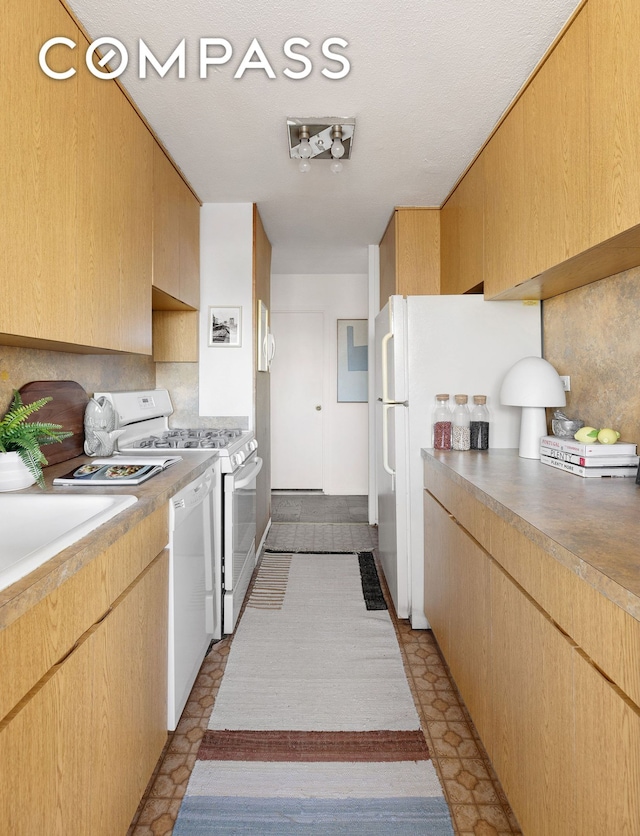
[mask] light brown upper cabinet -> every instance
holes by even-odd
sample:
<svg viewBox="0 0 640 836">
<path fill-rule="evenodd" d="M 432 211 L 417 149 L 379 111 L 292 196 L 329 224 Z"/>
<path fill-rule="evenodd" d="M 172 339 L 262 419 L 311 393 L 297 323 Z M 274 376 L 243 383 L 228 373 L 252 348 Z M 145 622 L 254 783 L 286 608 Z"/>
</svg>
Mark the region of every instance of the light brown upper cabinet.
<svg viewBox="0 0 640 836">
<path fill-rule="evenodd" d="M 441 276 L 440 285 L 442 294 L 462 294 L 479 288 L 483 281 L 483 228 L 484 206 L 484 158 L 480 156 L 458 185 L 441 210 Z"/>
<path fill-rule="evenodd" d="M 484 220 L 484 291 L 487 299 L 548 298 L 640 264 L 640 95 L 637 79 L 637 45 L 640 32 L 640 5 L 634 0 L 588 0 L 573 21 L 482 152 L 485 185 Z"/>
<path fill-rule="evenodd" d="M 78 128 L 78 281 L 75 293 L 81 309 L 91 325 L 90 344 L 143 354 L 151 354 L 152 188 L 153 138 L 117 85 L 95 77 L 83 65 L 78 72 L 78 107 L 80 116 Z M 79 48 L 83 55 L 89 43 L 81 37 Z"/>
<path fill-rule="evenodd" d="M 590 169 L 592 173 L 591 192 L 591 238 L 594 245 L 640 224 L 640 190 L 638 186 L 640 175 L 640 87 L 638 73 L 638 46 L 640 39 L 640 4 L 635 0 L 588 0 L 589 64 L 579 68 L 588 80 Z"/>
<path fill-rule="evenodd" d="M 153 305 L 156 310 L 180 310 L 197 309 L 199 304 L 199 203 L 160 146 L 155 144 L 153 158 Z"/>
<path fill-rule="evenodd" d="M 396 207 L 380 243 L 380 308 L 384 307 L 390 296 L 395 294 L 406 295 L 440 294 L 440 210 L 434 208 Z"/>
<path fill-rule="evenodd" d="M 151 266 L 152 136 L 116 83 L 92 77 L 81 58 L 88 43 L 58 0 L 30 0 L 6 5 L 0 37 L 5 72 L 1 73 L 2 117 L 2 188 L 5 211 L 0 229 L 1 272 L 0 341 L 9 344 L 73 351 L 151 353 Z M 79 46 L 73 50 L 59 45 L 49 52 L 48 63 L 56 72 L 74 68 L 77 74 L 65 80 L 50 79 L 41 69 L 36 58 L 41 45 L 53 36 L 66 36 Z"/>
<path fill-rule="evenodd" d="M 485 180 L 484 224 L 484 290 L 487 297 L 495 297 L 560 264 L 589 247 L 587 82 L 584 68 L 588 62 L 588 33 L 585 10 L 576 19 L 491 139 L 482 154 Z"/>
<path fill-rule="evenodd" d="M 29 340 L 62 341 L 82 341 L 83 312 L 77 305 L 75 295 L 76 263 L 77 75 L 65 81 L 56 81 L 45 76 L 38 65 L 37 50 L 49 37 L 64 36 L 77 43 L 79 35 L 77 27 L 59 3 L 26 0 L 3 4 L 0 43 L 3 65 L 0 75 L 0 97 L 3 103 L 0 113 L 0 185 L 3 208 L 0 226 L 0 293 L 0 332 L 2 343 L 27 344 Z M 59 46 L 49 52 L 49 64 L 56 72 L 77 67 L 78 51 Z"/>
</svg>

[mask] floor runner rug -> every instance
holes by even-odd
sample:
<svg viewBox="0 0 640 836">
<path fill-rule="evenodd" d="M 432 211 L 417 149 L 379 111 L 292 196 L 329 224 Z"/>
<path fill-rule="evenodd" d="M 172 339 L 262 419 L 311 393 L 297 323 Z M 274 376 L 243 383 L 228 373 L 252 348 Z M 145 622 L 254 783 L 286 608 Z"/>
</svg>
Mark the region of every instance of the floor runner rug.
<svg viewBox="0 0 640 836">
<path fill-rule="evenodd" d="M 251 594 L 234 636 L 225 672 L 173 832 L 175 836 L 270 836 L 296 834 L 366 836 L 389 834 L 396 836 L 450 836 L 453 832 L 449 811 L 430 756 L 406 677 L 393 624 L 386 609 L 367 609 L 365 586 L 375 586 L 371 562 L 357 555 L 273 554 L 264 556 Z"/>
</svg>

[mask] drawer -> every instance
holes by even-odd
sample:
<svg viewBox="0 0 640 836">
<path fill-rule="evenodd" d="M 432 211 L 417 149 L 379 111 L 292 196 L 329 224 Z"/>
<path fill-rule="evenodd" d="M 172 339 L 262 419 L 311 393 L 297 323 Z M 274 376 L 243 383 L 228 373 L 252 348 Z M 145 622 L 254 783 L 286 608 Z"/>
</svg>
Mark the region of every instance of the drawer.
<svg viewBox="0 0 640 836">
<path fill-rule="evenodd" d="M 426 489 L 484 548 L 488 550 L 490 532 L 488 522 L 489 509 L 476 499 L 470 491 L 452 481 L 449 477 L 441 472 L 437 465 L 425 460 L 424 467 L 424 484 Z"/>
<path fill-rule="evenodd" d="M 640 622 L 593 588 L 585 581 L 581 581 L 580 594 L 575 597 L 573 634 L 576 641 L 588 656 L 636 705 L 640 707 Z"/>
</svg>

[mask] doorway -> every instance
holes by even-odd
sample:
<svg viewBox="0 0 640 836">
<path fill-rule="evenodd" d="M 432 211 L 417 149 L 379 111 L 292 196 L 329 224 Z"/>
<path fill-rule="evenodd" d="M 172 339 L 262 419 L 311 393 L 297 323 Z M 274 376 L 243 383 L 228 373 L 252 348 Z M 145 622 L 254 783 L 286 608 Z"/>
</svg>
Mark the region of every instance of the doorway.
<svg viewBox="0 0 640 836">
<path fill-rule="evenodd" d="M 323 387 L 324 349 L 324 316 L 322 312 L 284 312 L 272 311 L 270 324 L 277 348 L 271 367 L 271 426 L 272 488 L 279 490 L 323 490 L 323 476 Z"/>
</svg>

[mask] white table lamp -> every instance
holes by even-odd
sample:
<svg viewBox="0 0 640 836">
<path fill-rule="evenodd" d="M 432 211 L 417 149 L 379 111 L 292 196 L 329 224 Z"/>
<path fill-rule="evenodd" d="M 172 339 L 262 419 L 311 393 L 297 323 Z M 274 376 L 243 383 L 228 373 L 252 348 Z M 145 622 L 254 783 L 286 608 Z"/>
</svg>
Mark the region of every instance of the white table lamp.
<svg viewBox="0 0 640 836">
<path fill-rule="evenodd" d="M 540 459 L 540 438 L 547 434 L 546 407 L 566 406 L 566 399 L 563 384 L 558 374 L 552 365 L 544 359 L 532 356 L 524 358 L 515 363 L 507 373 L 503 381 L 500 393 L 500 400 L 503 405 L 517 406 L 522 407 L 519 450 L 519 457 Z"/>
</svg>

